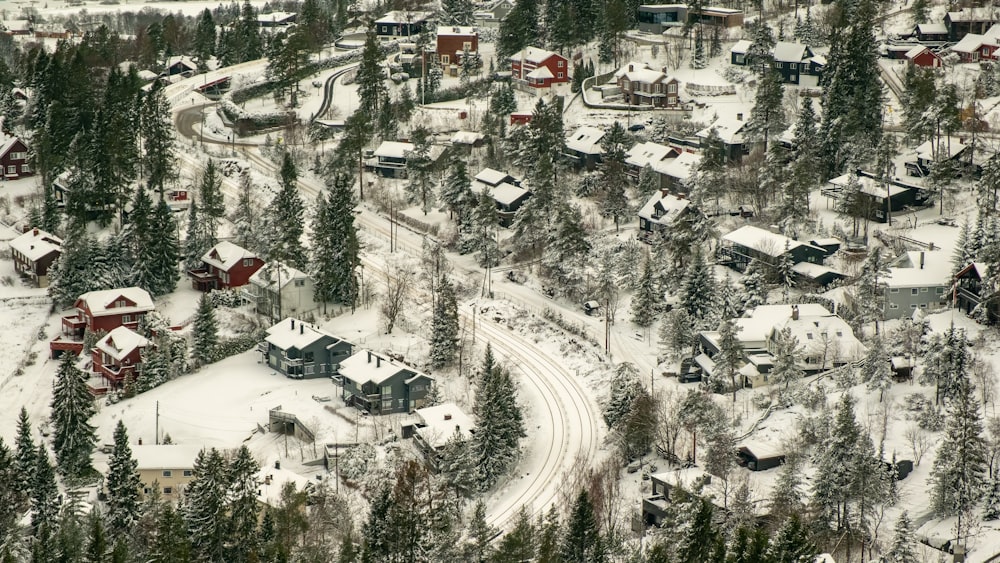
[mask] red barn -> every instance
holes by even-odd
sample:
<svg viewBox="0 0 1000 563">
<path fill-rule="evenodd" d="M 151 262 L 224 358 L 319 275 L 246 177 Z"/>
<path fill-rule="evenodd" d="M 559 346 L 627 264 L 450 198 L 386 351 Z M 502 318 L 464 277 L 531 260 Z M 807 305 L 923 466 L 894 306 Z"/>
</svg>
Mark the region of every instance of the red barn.
<svg viewBox="0 0 1000 563">
<path fill-rule="evenodd" d="M 18 137 L 7 136 L 1 141 L 0 150 L 0 165 L 2 165 L 3 177 L 6 179 L 15 179 L 34 175 L 28 162 L 28 150 L 26 146 Z"/>
<path fill-rule="evenodd" d="M 68 351 L 79 354 L 83 347 L 82 341 L 85 331 L 95 332 L 100 331 L 110 332 L 119 327 L 135 328 L 144 316 L 155 308 L 151 297 L 146 290 L 136 287 L 94 291 L 83 294 L 75 301 L 75 313 L 61 317 L 62 335 L 49 343 L 53 357 Z"/>
<path fill-rule="evenodd" d="M 192 288 L 201 291 L 209 291 L 215 289 L 227 289 L 239 287 L 245 285 L 249 282 L 249 278 L 263 266 L 263 260 L 251 252 L 226 240 L 216 245 L 202 256 L 202 266 L 187 273 L 192 278 Z"/>
<path fill-rule="evenodd" d="M 527 47 L 510 58 L 512 78 L 526 82 L 530 87 L 539 88 L 547 88 L 556 83 L 565 83 L 570 81 L 569 64 L 566 58 L 556 53 L 533 47 Z"/>
<path fill-rule="evenodd" d="M 927 47 L 922 45 L 917 45 L 905 52 L 904 58 L 912 64 L 922 67 L 940 68 L 943 62 L 941 57 L 936 53 L 932 51 Z"/>
<path fill-rule="evenodd" d="M 458 64 L 463 52 L 474 53 L 478 51 L 478 34 L 473 27 L 456 27 L 439 27 L 437 31 L 437 44 L 436 48 L 440 63 L 444 67 L 453 64 Z"/>
<path fill-rule="evenodd" d="M 100 376 L 109 388 L 117 389 L 122 387 L 126 379 L 130 376 L 135 380 L 142 361 L 142 353 L 150 344 L 146 338 L 123 326 L 114 329 L 96 343 L 92 351 L 92 371 Z"/>
</svg>

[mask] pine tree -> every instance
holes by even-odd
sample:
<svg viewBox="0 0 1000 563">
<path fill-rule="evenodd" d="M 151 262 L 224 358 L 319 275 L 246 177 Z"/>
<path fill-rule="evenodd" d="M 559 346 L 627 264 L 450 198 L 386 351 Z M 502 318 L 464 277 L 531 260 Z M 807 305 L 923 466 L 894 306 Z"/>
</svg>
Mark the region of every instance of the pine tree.
<svg viewBox="0 0 1000 563">
<path fill-rule="evenodd" d="M 33 481 L 32 476 L 36 473 L 37 451 L 32 435 L 30 421 L 26 409 L 22 407 L 19 414 L 17 425 L 15 443 L 15 456 L 13 462 L 17 477 L 15 484 L 16 491 L 22 497 L 26 498 L 32 494 Z"/>
<path fill-rule="evenodd" d="M 526 507 L 522 505 L 517 514 L 511 528 L 500 540 L 493 558 L 494 563 L 518 563 L 531 560 L 535 555 L 536 539 L 539 535 L 533 523 Z"/>
<path fill-rule="evenodd" d="M 470 180 L 465 162 L 461 158 L 455 157 L 450 164 L 448 173 L 444 182 L 441 187 L 440 197 L 449 210 L 449 217 L 455 217 L 459 224 L 463 223 L 468 214 L 468 207 L 473 200 L 470 188 Z"/>
<path fill-rule="evenodd" d="M 643 264 L 642 274 L 639 280 L 639 285 L 633 297 L 631 310 L 632 312 L 632 321 L 637 325 L 641 327 L 647 327 L 653 324 L 656 305 L 658 301 L 653 282 L 652 265 L 650 256 L 647 254 Z"/>
<path fill-rule="evenodd" d="M 714 276 L 711 269 L 706 263 L 700 249 L 696 248 L 685 273 L 680 290 L 680 304 L 697 327 L 706 326 L 711 324 L 716 292 Z"/>
<path fill-rule="evenodd" d="M 582 265 L 591 248 L 582 225 L 582 215 L 579 208 L 571 204 L 561 204 L 556 211 L 555 224 L 549 233 L 542 259 L 542 275 L 558 288 L 558 292 L 565 295 L 574 295 L 583 282 Z"/>
<path fill-rule="evenodd" d="M 799 366 L 802 350 L 797 339 L 792 333 L 790 327 L 785 327 L 776 333 L 773 340 L 775 364 L 771 372 L 770 380 L 774 385 L 783 385 L 783 391 L 787 391 L 791 383 L 800 381 L 805 374 Z"/>
<path fill-rule="evenodd" d="M 986 446 L 984 440 L 979 404 L 975 396 L 975 387 L 964 370 L 955 373 L 950 392 L 944 434 L 932 472 L 932 504 L 938 514 L 950 516 L 964 513 L 974 507 L 979 501 L 983 491 L 987 467 L 985 457 Z"/>
<path fill-rule="evenodd" d="M 387 523 L 389 510 L 392 504 L 391 487 L 385 486 L 375 494 L 370 506 L 369 517 L 362 529 L 363 544 L 361 558 L 362 563 L 375 563 L 388 560 L 391 538 Z"/>
<path fill-rule="evenodd" d="M 204 365 L 216 361 L 216 353 L 219 342 L 217 321 L 215 316 L 214 307 L 207 294 L 201 295 L 193 324 L 193 359 L 197 365 Z"/>
<path fill-rule="evenodd" d="M 464 496 L 470 496 L 476 489 L 477 460 L 474 456 L 470 440 L 464 439 L 460 431 L 456 430 L 442 448 L 438 469 L 450 487 L 458 494 Z"/>
<path fill-rule="evenodd" d="M 783 102 L 784 91 L 782 74 L 775 70 L 765 72 L 758 85 L 756 93 L 755 102 L 745 128 L 749 139 L 753 141 L 763 141 L 765 153 L 770 146 L 769 141 L 772 137 L 776 137 L 788 127 L 784 111 Z"/>
<path fill-rule="evenodd" d="M 636 398 L 644 391 L 639 381 L 637 369 L 633 364 L 626 362 L 618 365 L 612 374 L 608 401 L 605 405 L 603 413 L 605 421 L 610 429 L 618 429 L 625 424 L 632 411 Z"/>
<path fill-rule="evenodd" d="M 916 563 L 920 560 L 913 546 L 914 531 L 907 512 L 903 511 L 897 520 L 894 526 L 894 533 L 892 542 L 888 550 L 883 557 L 884 563 Z"/>
<path fill-rule="evenodd" d="M 702 28 L 700 25 L 696 27 L 694 49 L 691 61 L 691 68 L 696 69 L 703 69 L 708 66 L 708 62 L 705 47 Z"/>
<path fill-rule="evenodd" d="M 478 262 L 481 267 L 494 267 L 499 263 L 500 255 L 498 243 L 496 239 L 499 222 L 499 215 L 496 207 L 496 203 L 488 189 L 484 189 L 479 196 L 468 225 L 466 239 L 463 244 L 463 250 L 478 253 Z"/>
<path fill-rule="evenodd" d="M 305 269 L 307 257 L 302 245 L 301 238 L 304 231 L 304 221 L 305 207 L 297 186 L 298 172 L 290 154 L 285 152 L 281 168 L 281 188 L 270 204 L 268 210 L 270 225 L 268 257 L 270 260 L 279 261 L 300 270 Z"/>
<path fill-rule="evenodd" d="M 149 232 L 141 237 L 144 245 L 140 248 L 134 275 L 135 285 L 144 288 L 154 296 L 164 295 L 175 290 L 180 276 L 178 266 L 180 259 L 180 249 L 175 222 L 166 200 L 161 198 L 158 202 L 151 216 Z"/>
<path fill-rule="evenodd" d="M 90 529 L 90 533 L 86 549 L 86 559 L 87 563 L 101 563 L 105 561 L 109 551 L 104 524 L 100 516 L 95 512 L 90 515 L 89 519 Z"/>
<path fill-rule="evenodd" d="M 862 380 L 866 383 L 869 390 L 879 390 L 881 402 L 885 392 L 892 386 L 892 373 L 889 354 L 886 350 L 884 340 L 880 337 L 876 336 L 869 344 L 868 350 L 862 364 L 861 373 Z"/>
<path fill-rule="evenodd" d="M 959 235 L 956 241 L 952 257 L 952 277 L 954 278 L 960 271 L 968 266 L 974 259 L 974 254 L 970 252 L 970 244 L 971 232 L 968 220 L 964 220 Z"/>
<path fill-rule="evenodd" d="M 1000 519 L 1000 478 L 993 476 L 989 482 L 982 510 L 982 516 L 984 521 L 988 521 Z"/>
<path fill-rule="evenodd" d="M 472 563 L 485 563 L 490 560 L 493 550 L 490 542 L 497 531 L 486 523 L 486 507 L 484 501 L 478 500 L 475 506 L 472 518 L 467 527 L 467 540 L 465 552 L 465 561 Z"/>
<path fill-rule="evenodd" d="M 57 488 L 54 471 L 49 459 L 48 453 L 44 446 L 40 444 L 35 456 L 36 460 L 35 471 L 32 475 L 31 500 L 32 515 L 31 520 L 31 529 L 36 538 L 43 538 L 54 530 L 57 524 L 56 520 L 60 508 Z"/>
<path fill-rule="evenodd" d="M 358 284 L 355 272 L 360 264 L 360 246 L 354 221 L 354 209 L 353 188 L 349 176 L 338 173 L 327 179 L 328 190 L 326 195 L 321 194 L 317 201 L 317 207 L 311 235 L 312 269 L 314 279 L 316 300 L 325 303 L 329 301 L 355 304 L 358 296 Z"/>
<path fill-rule="evenodd" d="M 229 486 L 226 460 L 219 451 L 213 448 L 209 451 L 202 450 L 194 461 L 193 470 L 193 477 L 185 489 L 186 506 L 184 515 L 193 550 L 202 559 L 213 561 L 223 561 L 226 521 L 226 499 Z"/>
<path fill-rule="evenodd" d="M 407 154 L 406 164 L 408 181 L 407 190 L 411 202 L 418 202 L 425 216 L 431 209 L 434 202 L 433 184 L 431 177 L 431 167 L 433 163 L 430 154 L 432 137 L 429 130 L 419 126 L 411 132 L 411 139 L 414 149 Z"/>
<path fill-rule="evenodd" d="M 691 520 L 682 532 L 678 548 L 678 563 L 699 563 L 709 561 L 716 546 L 717 536 L 712 524 L 713 509 L 712 504 L 702 499 L 694 500 L 695 512 Z"/>
<path fill-rule="evenodd" d="M 207 224 L 207 230 L 212 238 L 217 237 L 218 223 L 225 215 L 226 208 L 223 194 L 221 190 L 221 180 L 214 160 L 210 159 L 205 167 L 199 187 L 199 192 L 203 219 Z"/>
<path fill-rule="evenodd" d="M 930 0 L 914 0 L 910 10 L 913 23 L 918 24 L 926 23 L 929 21 L 930 7 Z"/>
<path fill-rule="evenodd" d="M 522 49 L 534 44 L 538 44 L 541 35 L 538 26 L 540 20 L 538 12 L 538 3 L 533 0 L 517 0 L 513 8 L 501 22 L 497 42 L 497 57 L 503 59 L 513 56 Z"/>
<path fill-rule="evenodd" d="M 192 548 L 183 514 L 186 509 L 186 505 L 179 506 L 175 509 L 171 503 L 163 503 L 160 509 L 159 516 L 155 523 L 157 527 L 149 548 L 151 560 L 164 562 L 171 561 L 182 563 L 188 563 L 194 560 L 191 556 Z"/>
<path fill-rule="evenodd" d="M 648 197 L 659 190 L 660 182 L 660 175 L 647 163 L 640 172 L 636 189 L 643 198 Z"/>
<path fill-rule="evenodd" d="M 594 512 L 594 507 L 586 490 L 582 488 L 572 508 L 565 534 L 562 539 L 560 546 L 560 553 L 561 561 L 568 563 L 589 563 L 602 560 L 603 554 L 599 552 L 601 548 L 601 539 Z"/>
<path fill-rule="evenodd" d="M 253 458 L 247 447 L 243 445 L 238 450 L 229 465 L 225 478 L 229 485 L 227 499 L 228 521 L 225 525 L 225 530 L 234 540 L 224 547 L 226 554 L 224 561 L 252 561 L 260 556 L 259 538 L 257 529 L 259 480 L 257 476 L 261 468 Z"/>
<path fill-rule="evenodd" d="M 51 419 L 53 426 L 53 445 L 60 473 L 69 478 L 79 478 L 88 477 L 93 471 L 91 457 L 96 441 L 95 427 L 89 424 L 89 420 L 95 413 L 93 397 L 87 385 L 87 377 L 75 364 L 77 358 L 72 354 L 64 354 L 60 364 L 53 390 Z"/>
<path fill-rule="evenodd" d="M 387 93 L 385 82 L 386 77 L 382 65 L 383 57 L 379 41 L 374 28 L 370 28 L 366 33 L 366 38 L 362 52 L 362 58 L 355 81 L 358 85 L 358 95 L 360 99 L 359 110 L 370 116 L 378 116 L 381 105 Z"/>
<path fill-rule="evenodd" d="M 477 385 L 474 411 L 477 416 L 477 431 L 473 439 L 473 448 L 477 455 L 477 463 L 480 489 L 486 490 L 493 486 L 514 464 L 520 452 L 519 440 L 526 436 L 521 408 L 518 403 L 516 389 L 508 371 L 492 363 L 492 351 L 488 345 L 486 359 Z"/>
<path fill-rule="evenodd" d="M 164 194 L 167 183 L 172 180 L 175 174 L 175 163 L 173 153 L 173 128 L 170 118 L 170 108 L 164 96 L 162 89 L 153 89 L 142 98 L 140 120 L 144 151 L 142 161 L 142 169 L 147 179 L 149 189 L 156 191 L 162 198 Z"/>
<path fill-rule="evenodd" d="M 817 550 L 810 540 L 808 532 L 797 514 L 792 514 L 777 531 L 768 548 L 768 555 L 771 561 L 777 562 L 800 563 L 812 563 L 818 554 Z"/>
<path fill-rule="evenodd" d="M 262 254 L 265 249 L 261 245 L 259 229 L 259 220 L 257 216 L 257 205 L 253 196 L 253 184 L 249 171 L 243 171 L 240 177 L 240 183 L 236 209 L 231 220 L 234 230 L 235 243 L 241 247 Z"/>
<path fill-rule="evenodd" d="M 739 371 L 742 366 L 744 355 L 742 346 L 738 337 L 738 333 L 740 329 L 731 318 L 726 318 L 720 326 L 718 335 L 719 350 L 715 358 L 716 368 L 713 373 L 721 378 L 729 378 L 734 402 L 735 404 L 737 391 L 740 386 L 737 380 L 742 378 Z"/>
<path fill-rule="evenodd" d="M 788 518 L 801 513 L 804 508 L 801 468 L 798 461 L 794 457 L 786 460 L 780 468 L 778 478 L 773 489 L 768 512 L 775 526 Z"/>
<path fill-rule="evenodd" d="M 218 242 L 208 233 L 208 219 L 201 218 L 199 214 L 199 207 L 196 201 L 190 203 L 188 218 L 188 225 L 184 247 L 185 268 L 189 270 L 198 269 L 202 264 L 201 258 Z"/>
<path fill-rule="evenodd" d="M 195 35 L 193 48 L 195 53 L 198 58 L 199 70 L 203 72 L 208 68 L 206 64 L 210 57 L 215 54 L 217 36 L 215 23 L 210 10 L 205 8 L 198 19 Z"/>
<path fill-rule="evenodd" d="M 458 337 L 458 312 L 456 298 L 452 284 L 446 275 L 442 275 L 438 287 L 438 294 L 433 313 L 430 346 L 430 359 L 432 367 L 439 368 L 449 364 L 454 359 Z"/>
<path fill-rule="evenodd" d="M 126 429 L 123 422 L 119 420 L 114 432 L 114 448 L 110 458 L 106 485 L 108 493 L 107 508 L 107 526 L 114 536 L 120 537 L 130 533 L 138 521 L 140 512 L 139 492 L 141 484 L 137 468 L 137 461 L 133 458 Z"/>
</svg>

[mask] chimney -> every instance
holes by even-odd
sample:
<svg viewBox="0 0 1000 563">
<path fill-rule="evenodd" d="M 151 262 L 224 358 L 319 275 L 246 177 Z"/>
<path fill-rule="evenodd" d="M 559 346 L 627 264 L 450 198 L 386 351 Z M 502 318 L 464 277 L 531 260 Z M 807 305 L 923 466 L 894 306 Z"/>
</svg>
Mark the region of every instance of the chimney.
<svg viewBox="0 0 1000 563">
<path fill-rule="evenodd" d="M 664 198 L 670 195 L 670 190 L 666 188 L 661 188 L 661 198 Z"/>
<path fill-rule="evenodd" d="M 919 269 L 923 270 L 925 263 L 925 255 L 924 251 L 920 251 Z"/>
<path fill-rule="evenodd" d="M 737 113 L 736 116 L 737 121 L 743 121 L 743 113 Z"/>
<path fill-rule="evenodd" d="M 662 67 L 661 70 L 662 73 L 667 74 L 667 67 Z"/>
<path fill-rule="evenodd" d="M 291 319 L 291 329 L 294 330 L 295 328 L 295 320 L 293 319 Z"/>
<path fill-rule="evenodd" d="M 380 368 L 381 358 L 382 357 L 376 356 L 376 368 Z"/>
<path fill-rule="evenodd" d="M 300 323 L 300 327 L 299 325 L 300 330 L 300 334 L 304 334 L 304 323 Z"/>
<path fill-rule="evenodd" d="M 629 64 L 628 67 L 628 72 L 633 72 L 634 70 L 634 66 L 633 64 Z"/>
<path fill-rule="evenodd" d="M 799 320 L 799 309 L 797 305 L 793 305 L 791 309 L 791 319 L 795 321 Z"/>
<path fill-rule="evenodd" d="M 39 230 L 37 227 L 33 229 L 33 236 L 37 237 L 39 234 Z"/>
<path fill-rule="evenodd" d="M 370 349 L 367 353 L 368 364 L 369 363 L 371 363 L 372 355 Z"/>
<path fill-rule="evenodd" d="M 452 419 L 452 415 L 450 414 L 445 414 L 444 416 L 444 420 L 447 421 Z"/>
<path fill-rule="evenodd" d="M 279 470 L 281 469 L 280 460 L 276 460 L 274 463 L 274 468 Z"/>
<path fill-rule="evenodd" d="M 460 433 L 461 429 L 460 430 L 460 425 L 455 425 L 455 429 L 456 433 Z"/>
</svg>

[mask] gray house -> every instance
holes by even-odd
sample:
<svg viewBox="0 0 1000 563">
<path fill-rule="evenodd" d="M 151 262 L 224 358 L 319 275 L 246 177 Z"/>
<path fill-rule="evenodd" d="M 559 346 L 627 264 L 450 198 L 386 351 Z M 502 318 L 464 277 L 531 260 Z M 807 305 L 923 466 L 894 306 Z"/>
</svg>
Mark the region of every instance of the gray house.
<svg viewBox="0 0 1000 563">
<path fill-rule="evenodd" d="M 361 350 L 340 363 L 340 373 L 343 387 L 342 396 L 345 401 L 376 415 L 398 413 L 408 413 L 423 407 L 434 379 L 369 350 Z"/>
<path fill-rule="evenodd" d="M 259 344 L 258 348 L 269 366 L 291 378 L 297 379 L 327 377 L 337 374 L 341 360 L 351 357 L 353 350 L 352 344 L 322 330 L 294 318 L 288 318 L 267 329 L 264 341 Z"/>
<path fill-rule="evenodd" d="M 897 258 L 883 279 L 884 287 L 884 320 L 910 317 L 919 309 L 926 313 L 945 308 L 952 297 L 951 288 L 952 284 L 950 256 L 940 251 L 910 251 Z"/>
</svg>

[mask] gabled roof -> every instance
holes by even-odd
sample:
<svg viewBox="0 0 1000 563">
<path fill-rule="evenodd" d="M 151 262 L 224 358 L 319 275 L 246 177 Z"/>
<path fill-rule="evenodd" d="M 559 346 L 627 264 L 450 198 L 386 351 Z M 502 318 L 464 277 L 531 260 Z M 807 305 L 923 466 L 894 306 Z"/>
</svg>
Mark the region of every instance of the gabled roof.
<svg viewBox="0 0 1000 563">
<path fill-rule="evenodd" d="M 14 250 L 25 256 L 28 260 L 36 261 L 52 253 L 61 252 L 62 243 L 61 239 L 51 234 L 39 229 L 32 229 L 10 241 L 10 247 Z"/>
<path fill-rule="evenodd" d="M 387 141 L 383 141 L 374 152 L 374 156 L 378 157 L 395 158 L 405 158 L 407 153 L 413 151 L 416 147 L 411 143 L 407 142 Z"/>
<path fill-rule="evenodd" d="M 946 152 L 948 159 L 953 159 L 962 153 L 967 147 L 961 139 L 957 137 L 950 137 L 946 136 L 941 139 L 941 143 L 938 146 L 938 150 Z M 933 155 L 934 141 L 930 140 L 923 143 L 917 147 L 916 151 L 918 158 L 930 161 L 934 160 Z"/>
<path fill-rule="evenodd" d="M 93 317 L 98 317 L 113 314 L 130 314 L 136 312 L 146 312 L 154 309 L 154 303 L 149 293 L 144 289 L 137 287 L 92 291 L 82 295 L 77 299 L 86 303 Z M 115 302 L 122 299 L 135 304 L 125 307 L 114 307 Z"/>
<path fill-rule="evenodd" d="M 800 313 L 799 319 L 795 320 L 789 318 L 782 324 L 774 327 L 773 332 L 787 328 L 807 354 L 812 353 L 821 353 L 827 344 L 824 340 L 837 342 L 836 354 L 842 358 L 847 357 L 857 357 L 865 350 L 865 346 L 856 338 L 850 325 L 842 318 L 833 314 L 828 314 L 820 316 L 807 316 Z"/>
<path fill-rule="evenodd" d="M 481 133 L 472 131 L 457 131 L 451 139 L 451 144 L 468 145 L 473 145 L 483 139 L 484 135 Z"/>
<path fill-rule="evenodd" d="M 935 53 L 934 53 L 927 47 L 923 45 L 916 45 L 909 49 L 903 54 L 906 59 L 914 59 L 926 50 L 936 57 L 939 56 Z"/>
<path fill-rule="evenodd" d="M 553 56 L 562 57 L 556 53 L 543 49 L 535 47 L 526 47 L 519 52 L 511 56 L 509 60 L 514 61 L 522 61 L 538 65 Z"/>
<path fill-rule="evenodd" d="M 477 174 L 474 179 L 479 182 L 492 186 L 496 186 L 504 182 L 508 181 L 513 178 L 509 174 L 490 168 L 485 168 Z"/>
<path fill-rule="evenodd" d="M 197 64 L 189 57 L 182 55 L 177 56 L 173 56 L 168 58 L 166 67 L 170 67 L 176 64 L 180 64 L 185 67 L 192 70 L 197 70 Z"/>
<path fill-rule="evenodd" d="M 390 11 L 373 23 L 377 24 L 418 23 L 425 21 L 430 18 L 430 12 L 410 11 Z"/>
<path fill-rule="evenodd" d="M 930 23 L 922 23 L 917 25 L 918 32 L 922 34 L 931 34 L 944 35 L 948 33 L 947 28 L 943 22 L 934 22 Z"/>
<path fill-rule="evenodd" d="M 240 263 L 243 259 L 254 259 L 258 258 L 256 254 L 228 241 L 221 241 L 202 256 L 201 260 L 205 263 L 213 266 L 227 272 L 233 267 Z"/>
<path fill-rule="evenodd" d="M 177 469 L 192 469 L 196 458 L 204 446 L 180 445 L 148 445 L 131 445 L 132 454 L 137 463 L 137 469 L 142 470 Z"/>
<path fill-rule="evenodd" d="M 126 327 L 122 326 L 114 329 L 97 342 L 96 347 L 99 350 L 115 359 L 120 361 L 137 349 L 144 348 L 149 345 L 148 339 Z"/>
<path fill-rule="evenodd" d="M 567 137 L 566 144 L 567 149 L 579 152 L 585 154 L 602 154 L 603 150 L 600 144 L 605 134 L 605 130 L 590 126 L 582 126 Z"/>
<path fill-rule="evenodd" d="M 525 75 L 525 78 L 540 80 L 549 79 L 554 78 L 554 76 L 547 66 L 539 66 Z"/>
<path fill-rule="evenodd" d="M 792 42 L 778 41 L 773 48 L 772 53 L 775 61 L 782 62 L 793 62 L 798 63 L 812 54 L 808 47 L 802 44 Z"/>
<path fill-rule="evenodd" d="M 655 83 L 669 78 L 664 72 L 651 68 L 647 63 L 630 62 L 615 72 L 614 77 L 616 81 L 623 77 L 632 82 L 647 83 Z"/>
<path fill-rule="evenodd" d="M 19 143 L 26 146 L 18 137 L 4 134 L 5 133 L 0 132 L 0 156 L 4 156 L 14 148 Z M 0 118 L 0 124 L 2 124 L 2 118 Z"/>
<path fill-rule="evenodd" d="M 682 152 L 677 158 L 654 162 L 651 165 L 654 171 L 667 176 L 683 181 L 688 179 L 695 171 L 702 158 L 701 155 L 687 152 Z"/>
<path fill-rule="evenodd" d="M 891 182 L 887 186 L 883 186 L 881 182 L 873 178 L 866 176 L 853 176 L 859 186 L 859 192 L 878 197 L 885 197 L 888 190 L 889 198 L 909 191 L 911 189 Z M 844 174 L 828 181 L 829 184 L 842 188 L 847 186 L 850 182 L 852 174 Z"/>
<path fill-rule="evenodd" d="M 436 31 L 436 35 L 439 37 L 444 36 L 477 36 L 477 32 L 475 28 L 471 26 L 439 26 Z"/>
<path fill-rule="evenodd" d="M 823 276 L 832 274 L 840 277 L 844 277 L 843 273 L 840 272 L 829 267 L 809 262 L 801 262 L 793 265 L 792 270 L 798 274 L 813 280 L 816 280 Z"/>
<path fill-rule="evenodd" d="M 682 215 L 687 210 L 690 205 L 690 200 L 680 198 L 674 195 L 657 192 L 652 195 L 643 207 L 639 210 L 638 215 L 646 220 L 666 225 L 672 222 Z M 658 219 L 653 217 L 659 213 Z"/>
<path fill-rule="evenodd" d="M 673 153 L 679 156 L 678 151 L 672 147 L 649 141 L 632 146 L 626 153 L 626 164 L 640 168 L 644 167 L 648 164 L 665 160 Z"/>
<path fill-rule="evenodd" d="M 257 14 L 257 23 L 290 23 L 296 19 L 297 14 L 293 12 L 273 12 L 265 14 Z"/>
<path fill-rule="evenodd" d="M 267 329 L 265 341 L 282 350 L 296 349 L 301 350 L 324 338 L 330 338 L 338 342 L 343 340 L 319 328 L 289 317 Z"/>
<path fill-rule="evenodd" d="M 424 426 L 416 426 L 415 431 L 431 447 L 436 449 L 444 446 L 446 442 L 454 436 L 456 432 L 465 440 L 470 439 L 476 427 L 474 420 L 453 403 L 445 403 L 440 405 L 418 409 L 415 412 L 422 421 Z"/>
<path fill-rule="evenodd" d="M 961 53 L 973 53 L 977 51 L 984 45 L 993 46 L 997 46 L 997 41 L 984 35 L 970 33 L 964 36 L 960 41 L 950 48 L 951 51 Z"/>
<path fill-rule="evenodd" d="M 730 49 L 731 53 L 740 54 L 746 54 L 749 50 L 752 44 L 752 42 L 748 40 L 740 40 Z"/>
<path fill-rule="evenodd" d="M 996 8 L 986 7 L 979 7 L 975 8 L 964 8 L 956 12 L 947 12 L 948 19 L 953 22 L 969 22 L 992 21 L 996 21 L 1000 20 L 1000 12 Z"/>
<path fill-rule="evenodd" d="M 309 275 L 296 269 L 279 262 L 274 262 L 266 265 L 255 272 L 249 279 L 250 284 L 273 291 L 279 282 L 282 289 L 291 283 L 295 280 L 306 279 L 311 279 Z"/>
<path fill-rule="evenodd" d="M 747 312 L 744 317 L 736 320 L 738 339 L 742 342 L 762 342 L 766 340 L 773 328 L 792 316 L 792 307 L 798 307 L 800 318 L 805 317 L 823 316 L 832 314 L 826 308 L 819 304 L 801 304 L 761 305 Z"/>
<path fill-rule="evenodd" d="M 490 190 L 490 194 L 495 201 L 504 205 L 511 205 L 526 196 L 531 194 L 530 190 L 508 183 L 504 182 L 495 187 Z"/>
<path fill-rule="evenodd" d="M 882 279 L 888 288 L 934 287 L 949 287 L 952 282 L 950 257 L 941 251 L 909 251 L 897 259 L 892 266 L 888 268 L 888 274 Z M 921 268 L 921 258 L 924 262 Z"/>
<path fill-rule="evenodd" d="M 747 122 L 733 118 L 719 118 L 710 126 L 696 133 L 697 137 L 704 139 L 709 137 L 711 129 L 716 129 L 717 134 L 722 141 L 726 144 L 733 145 L 743 143 L 743 138 L 742 131 Z"/>
<path fill-rule="evenodd" d="M 822 249 L 758 227 L 751 225 L 746 225 L 723 236 L 722 240 L 761 252 L 772 257 L 778 257 L 786 253 L 786 244 L 789 251 L 803 246 L 822 251 Z"/>
<path fill-rule="evenodd" d="M 360 350 L 340 363 L 340 374 L 360 385 L 370 382 L 377 385 L 402 372 L 406 372 L 426 377 L 430 379 L 434 379 L 419 373 L 406 366 L 398 364 L 389 359 L 369 350 Z"/>
</svg>

